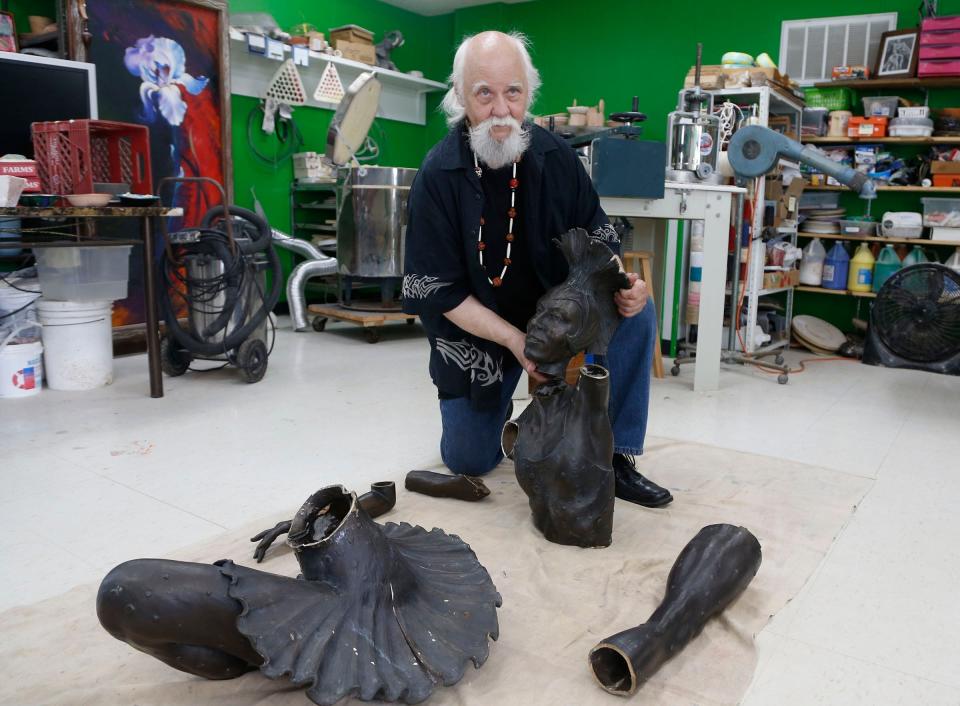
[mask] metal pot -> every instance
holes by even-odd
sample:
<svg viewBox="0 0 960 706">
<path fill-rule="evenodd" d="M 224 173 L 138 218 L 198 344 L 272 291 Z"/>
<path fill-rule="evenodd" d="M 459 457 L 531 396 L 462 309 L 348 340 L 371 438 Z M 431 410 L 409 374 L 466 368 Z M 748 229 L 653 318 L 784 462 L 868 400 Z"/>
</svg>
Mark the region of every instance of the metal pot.
<svg viewBox="0 0 960 706">
<path fill-rule="evenodd" d="M 401 277 L 403 273 L 403 259 L 406 223 L 406 209 L 409 190 L 417 170 L 408 168 L 360 166 L 338 169 L 337 212 L 337 257 L 340 275 L 359 277 Z"/>
</svg>

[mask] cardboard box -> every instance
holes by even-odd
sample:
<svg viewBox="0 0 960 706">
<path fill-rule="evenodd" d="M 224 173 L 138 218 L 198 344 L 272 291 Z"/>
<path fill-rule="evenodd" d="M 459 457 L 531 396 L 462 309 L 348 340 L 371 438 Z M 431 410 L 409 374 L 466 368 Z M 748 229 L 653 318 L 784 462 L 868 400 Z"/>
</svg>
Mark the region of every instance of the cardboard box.
<svg viewBox="0 0 960 706">
<path fill-rule="evenodd" d="M 764 272 L 762 289 L 776 289 L 786 287 L 799 286 L 799 270 L 793 269 L 788 271 L 780 271 Z"/>
<path fill-rule="evenodd" d="M 348 41 L 341 39 L 334 40 L 334 48 L 339 50 L 344 58 L 372 65 L 376 65 L 376 52 L 374 46 L 369 44 L 364 44 Z"/>
<path fill-rule="evenodd" d="M 960 173 L 960 161 L 930 161 L 931 174 L 956 174 Z"/>
<path fill-rule="evenodd" d="M 330 41 L 335 43 L 338 39 L 359 44 L 373 45 L 373 33 L 363 28 L 353 24 L 350 24 L 335 28 L 329 30 Z"/>
</svg>

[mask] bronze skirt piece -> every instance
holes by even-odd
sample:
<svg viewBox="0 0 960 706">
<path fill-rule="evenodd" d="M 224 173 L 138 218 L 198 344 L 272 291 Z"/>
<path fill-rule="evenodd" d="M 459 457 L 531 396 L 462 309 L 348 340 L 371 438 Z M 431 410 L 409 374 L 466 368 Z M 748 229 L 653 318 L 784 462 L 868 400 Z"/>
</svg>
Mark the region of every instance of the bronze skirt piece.
<svg viewBox="0 0 960 706">
<path fill-rule="evenodd" d="M 303 575 L 295 579 L 240 566 L 226 559 L 213 566 L 158 560 L 138 560 L 120 565 L 105 578 L 98 596 L 98 614 L 104 627 L 116 637 L 176 668 L 209 678 L 231 678 L 257 666 L 265 676 L 307 687 L 307 696 L 317 704 L 330 705 L 345 697 L 417 703 L 429 697 L 436 685 L 452 686 L 462 678 L 468 663 L 480 668 L 489 654 L 488 638 L 498 638 L 497 608 L 502 602 L 489 575 L 468 545 L 456 536 L 403 523 L 379 525 L 368 516 L 352 493 L 333 485 L 312 495 L 293 519 L 287 541 L 295 551 Z"/>
</svg>

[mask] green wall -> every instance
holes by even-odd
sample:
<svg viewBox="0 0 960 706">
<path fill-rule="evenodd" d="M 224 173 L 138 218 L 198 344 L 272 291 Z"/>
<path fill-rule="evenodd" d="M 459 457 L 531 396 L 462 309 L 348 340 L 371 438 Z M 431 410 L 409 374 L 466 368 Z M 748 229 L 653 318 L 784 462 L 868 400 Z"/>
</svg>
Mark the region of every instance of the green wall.
<svg viewBox="0 0 960 706">
<path fill-rule="evenodd" d="M 444 82 L 450 69 L 448 48 L 453 37 L 453 16 L 425 17 L 373 0 L 233 0 L 230 4 L 230 13 L 251 12 L 270 12 L 282 28 L 287 29 L 298 23 L 308 22 L 326 34 L 330 28 L 352 23 L 370 30 L 378 42 L 386 31 L 401 30 L 405 39 L 404 45 L 393 51 L 391 57 L 401 71 L 421 70 L 427 78 Z M 258 103 L 256 99 L 234 95 L 231 100 L 235 203 L 252 208 L 251 186 L 255 190 L 273 226 L 285 231 L 290 231 L 289 187 L 293 177 L 293 169 L 290 159 L 275 169 L 264 165 L 253 156 L 248 145 L 248 116 Z M 392 166 L 418 167 L 433 141 L 429 136 L 443 131 L 443 119 L 435 110 L 443 94 L 436 92 L 427 95 L 428 127 L 384 119 L 376 119 L 370 134 L 379 142 L 380 154 L 377 163 Z M 314 108 L 297 108 L 293 116 L 304 137 L 303 150 L 324 152 L 327 130 L 334 111 Z M 263 141 L 259 113 L 253 131 L 256 143 L 261 151 L 277 144 Z M 290 268 L 290 256 L 284 251 L 285 270 Z"/>
</svg>

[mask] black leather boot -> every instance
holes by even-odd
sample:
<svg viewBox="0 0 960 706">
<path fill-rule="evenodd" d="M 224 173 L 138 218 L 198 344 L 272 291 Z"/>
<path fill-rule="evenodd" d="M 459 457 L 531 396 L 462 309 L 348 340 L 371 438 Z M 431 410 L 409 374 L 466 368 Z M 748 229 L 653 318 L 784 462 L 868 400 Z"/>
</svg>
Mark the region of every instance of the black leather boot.
<svg viewBox="0 0 960 706">
<path fill-rule="evenodd" d="M 672 502 L 673 498 L 669 490 L 658 485 L 645 477 L 637 471 L 633 457 L 616 452 L 613 456 L 613 467 L 615 479 L 615 497 L 647 507 L 654 508 L 662 507 Z"/>
</svg>

